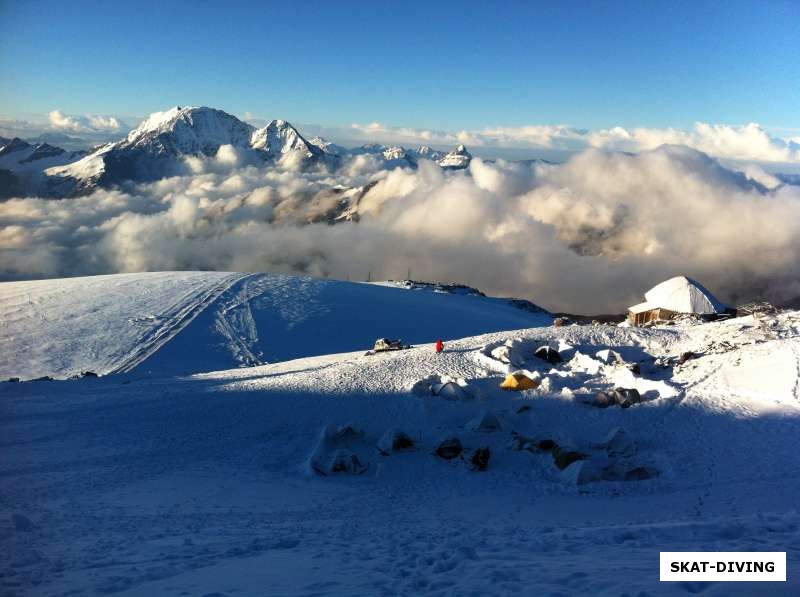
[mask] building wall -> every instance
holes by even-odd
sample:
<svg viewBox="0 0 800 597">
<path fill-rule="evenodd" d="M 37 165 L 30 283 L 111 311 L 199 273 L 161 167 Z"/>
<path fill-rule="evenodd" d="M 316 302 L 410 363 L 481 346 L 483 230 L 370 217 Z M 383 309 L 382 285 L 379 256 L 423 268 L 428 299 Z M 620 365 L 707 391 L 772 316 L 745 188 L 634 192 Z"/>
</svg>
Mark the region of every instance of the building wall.
<svg viewBox="0 0 800 597">
<path fill-rule="evenodd" d="M 638 313 L 629 313 L 629 321 L 632 325 L 639 326 L 643 325 L 646 323 L 656 321 L 665 321 L 673 318 L 676 314 L 675 312 L 665 309 L 658 308 Z"/>
</svg>

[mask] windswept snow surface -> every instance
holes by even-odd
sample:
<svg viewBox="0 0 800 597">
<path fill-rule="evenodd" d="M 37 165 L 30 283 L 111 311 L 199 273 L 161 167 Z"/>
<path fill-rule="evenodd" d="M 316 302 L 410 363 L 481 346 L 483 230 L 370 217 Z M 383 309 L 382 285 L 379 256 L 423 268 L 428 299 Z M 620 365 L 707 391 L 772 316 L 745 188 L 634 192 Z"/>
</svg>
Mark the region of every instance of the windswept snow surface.
<svg viewBox="0 0 800 597">
<path fill-rule="evenodd" d="M 3 589 L 17 594 L 240 595 L 792 595 L 800 590 L 800 450 L 800 312 L 767 318 L 745 318 L 699 326 L 644 329 L 607 326 L 547 327 L 496 333 L 449 342 L 441 356 L 429 345 L 367 357 L 360 351 L 177 378 L 133 373 L 97 379 L 0 384 L 0 580 Z M 787 551 L 787 583 L 659 583 L 659 551 Z M 639 481 L 599 480 L 577 486 L 554 466 L 550 453 L 514 450 L 513 431 L 587 453 L 593 463 L 609 458 L 618 465 L 648 467 L 658 475 Z M 367 471 L 359 475 L 317 475 L 312 464 L 335 456 L 336 442 L 347 442 Z M 627 408 L 596 408 L 585 403 L 595 392 L 621 383 L 639 389 L 645 401 Z M 505 393 L 497 387 L 511 366 L 542 380 L 539 389 Z M 390 428 L 410 435 L 414 449 L 381 456 L 375 448 Z M 451 380 L 472 396 L 455 400 L 425 392 L 420 380 Z M 444 460 L 432 454 L 440 440 L 457 436 L 468 450 L 466 459 Z M 599 445 L 614 429 L 622 429 L 634 448 L 613 458 Z M 490 447 L 491 457 L 486 472 L 471 471 L 467 460 L 478 447 Z M 558 349 L 565 362 L 553 365 L 530 356 L 543 343 Z M 641 368 L 639 377 L 608 357 L 607 348 Z M 698 356 L 680 364 L 673 358 L 691 349 Z M 515 366 L 494 358 L 492 354 L 516 359 Z M 339 430 L 349 425 L 362 434 Z"/>
<path fill-rule="evenodd" d="M 66 377 L 88 371 L 103 374 L 138 369 L 154 373 L 193 373 L 354 350 L 368 350 L 378 337 L 397 337 L 411 343 L 457 338 L 487 332 L 550 324 L 551 315 L 527 311 L 503 300 L 484 297 L 411 292 L 368 284 L 280 275 L 203 272 L 157 272 L 0 284 L 0 378 Z"/>
<path fill-rule="evenodd" d="M 126 274 L 33 281 L 0 283 L 0 379 L 11 377 L 30 379 L 43 376 L 66 377 L 88 371 L 104 374 L 137 364 L 168 341 L 219 294 L 243 275 L 212 272 L 162 272 L 143 274 Z"/>
</svg>

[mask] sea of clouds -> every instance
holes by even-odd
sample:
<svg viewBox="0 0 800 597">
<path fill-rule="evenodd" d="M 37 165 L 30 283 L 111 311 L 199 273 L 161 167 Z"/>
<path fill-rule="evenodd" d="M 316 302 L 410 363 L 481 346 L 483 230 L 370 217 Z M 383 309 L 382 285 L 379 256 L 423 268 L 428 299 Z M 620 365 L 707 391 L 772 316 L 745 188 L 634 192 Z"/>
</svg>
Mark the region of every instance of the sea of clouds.
<svg viewBox="0 0 800 597">
<path fill-rule="evenodd" d="M 193 269 L 287 272 L 354 280 L 412 278 L 471 284 L 491 294 L 524 297 L 553 310 L 596 314 L 622 311 L 656 283 L 678 273 L 694 277 L 732 305 L 757 297 L 786 302 L 800 297 L 800 186 L 786 185 L 754 164 L 733 171 L 699 151 L 682 146 L 665 146 L 633 154 L 587 149 L 561 164 L 473 160 L 467 171 L 445 171 L 425 161 L 416 169 L 385 170 L 373 156 L 362 155 L 349 159 L 336 172 L 304 171 L 297 164 L 259 165 L 237 149 L 223 145 L 215 158 L 188 158 L 184 175 L 118 190 L 100 190 L 88 196 L 68 199 L 16 198 L 0 203 L 0 277 L 4 280 L 124 272 Z M 331 224 L 318 221 L 342 199 L 330 189 L 360 187 L 373 183 L 358 205 L 360 221 Z"/>
<path fill-rule="evenodd" d="M 618 126 L 603 129 L 589 130 L 563 125 L 530 125 L 514 127 L 498 127 L 452 132 L 410 128 L 394 127 L 375 122 L 368 124 L 352 124 L 349 132 L 363 139 L 388 143 L 453 145 L 461 143 L 484 150 L 492 148 L 512 148 L 533 150 L 578 151 L 591 148 L 615 151 L 637 152 L 655 149 L 663 145 L 683 145 L 719 158 L 736 162 L 747 161 L 776 164 L 794 171 L 800 162 L 800 137 L 783 137 L 774 135 L 757 123 L 741 125 L 715 124 L 697 122 L 691 130 L 668 128 L 626 128 Z M 320 134 L 336 136 L 347 135 L 345 131 L 323 129 Z"/>
</svg>

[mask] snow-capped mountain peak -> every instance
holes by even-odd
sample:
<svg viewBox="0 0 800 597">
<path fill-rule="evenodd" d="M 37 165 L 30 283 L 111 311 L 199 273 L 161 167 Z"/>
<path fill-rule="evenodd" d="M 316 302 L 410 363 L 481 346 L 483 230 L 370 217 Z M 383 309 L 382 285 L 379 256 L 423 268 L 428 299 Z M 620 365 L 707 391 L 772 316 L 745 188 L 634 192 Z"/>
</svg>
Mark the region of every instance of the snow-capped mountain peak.
<svg viewBox="0 0 800 597">
<path fill-rule="evenodd" d="M 424 159 L 438 162 L 440 160 L 445 156 L 444 152 L 436 150 L 426 145 L 422 145 L 414 153 L 418 159 Z"/>
<path fill-rule="evenodd" d="M 469 164 L 472 158 L 472 156 L 464 145 L 458 145 L 455 149 L 451 151 L 439 161 L 439 165 L 444 168 L 453 169 L 459 169 L 466 168 Z"/>
<path fill-rule="evenodd" d="M 168 110 L 152 113 L 146 118 L 134 129 L 129 133 L 128 138 L 130 141 L 147 132 L 159 130 L 167 124 L 175 120 L 182 110 L 181 106 L 176 106 Z M 188 111 L 194 108 L 187 108 Z"/>
<path fill-rule="evenodd" d="M 395 160 L 399 160 L 406 159 L 407 155 L 406 150 L 399 146 L 394 146 L 386 148 L 382 153 L 384 157 L 387 161 Z"/>
<path fill-rule="evenodd" d="M 253 130 L 252 126 L 223 111 L 205 107 L 176 107 L 166 111 L 154 113 L 128 135 L 127 139 L 119 144 L 119 147 L 142 148 L 150 153 L 185 154 L 203 154 L 210 155 L 216 152 L 219 146 L 228 144 L 240 147 L 247 147 Z"/>
<path fill-rule="evenodd" d="M 310 144 L 315 146 L 327 154 L 334 156 L 341 156 L 349 152 L 347 149 L 328 140 L 320 136 L 317 136 L 309 140 Z"/>
<path fill-rule="evenodd" d="M 273 155 L 282 155 L 292 151 L 299 151 L 306 157 L 312 157 L 321 153 L 320 148 L 308 142 L 291 124 L 284 120 L 273 120 L 267 126 L 253 131 L 250 140 L 250 146 L 254 149 L 261 150 Z"/>
<path fill-rule="evenodd" d="M 186 173 L 184 158 L 190 156 L 216 156 L 221 146 L 230 145 L 250 154 L 251 159 L 268 163 L 274 162 L 294 168 L 317 164 L 333 171 L 348 159 L 361 154 L 371 154 L 387 168 L 403 167 L 416 168 L 420 160 L 429 160 L 448 170 L 468 168 L 472 156 L 463 144 L 448 153 L 425 146 L 415 149 L 371 143 L 352 149 L 346 149 L 318 136 L 308 141 L 288 120 L 276 119 L 261 128 L 257 128 L 222 110 L 201 106 L 176 106 L 166 110 L 152 113 L 122 140 L 98 147 L 88 154 L 67 154 L 49 146 L 42 147 L 32 159 L 39 166 L 40 176 L 33 192 L 58 197 L 87 193 L 98 187 L 107 187 L 128 181 L 143 182 Z M 19 170 L 18 150 L 22 148 L 21 140 L 6 140 L 0 152 L 15 154 L 10 170 Z"/>
<path fill-rule="evenodd" d="M 47 143 L 44 143 L 37 145 L 33 152 L 27 157 L 20 162 L 23 163 L 33 162 L 37 160 L 58 156 L 64 154 L 65 150 L 59 147 L 54 146 Z"/>
<path fill-rule="evenodd" d="M 333 144 L 332 142 L 323 137 L 319 136 L 316 136 L 309 140 L 309 142 L 317 146 L 317 147 L 324 148 L 328 147 Z"/>
<path fill-rule="evenodd" d="M 67 152 L 62 148 L 46 143 L 31 143 L 17 137 L 12 139 L 6 139 L 0 146 L 0 199 L 11 197 L 26 192 L 30 189 L 38 189 L 46 178 L 45 170 L 74 162 L 86 153 L 78 151 Z"/>
<path fill-rule="evenodd" d="M 31 148 L 33 146 L 31 144 L 17 137 L 15 137 L 7 141 L 0 149 L 0 156 L 4 156 L 22 150 Z"/>
<path fill-rule="evenodd" d="M 181 172 L 184 156 L 214 156 L 222 145 L 230 145 L 245 150 L 251 150 L 266 160 L 281 157 L 289 153 L 301 163 L 323 155 L 323 151 L 307 142 L 291 124 L 284 120 L 273 120 L 264 128 L 258 129 L 221 110 L 207 107 L 176 107 L 165 111 L 153 113 L 147 118 L 123 140 L 99 148 L 81 160 L 62 167 L 49 169 L 46 174 L 52 178 L 49 182 L 49 193 L 61 196 L 91 191 L 95 187 L 117 184 L 127 180 L 142 181 L 152 180 Z"/>
</svg>

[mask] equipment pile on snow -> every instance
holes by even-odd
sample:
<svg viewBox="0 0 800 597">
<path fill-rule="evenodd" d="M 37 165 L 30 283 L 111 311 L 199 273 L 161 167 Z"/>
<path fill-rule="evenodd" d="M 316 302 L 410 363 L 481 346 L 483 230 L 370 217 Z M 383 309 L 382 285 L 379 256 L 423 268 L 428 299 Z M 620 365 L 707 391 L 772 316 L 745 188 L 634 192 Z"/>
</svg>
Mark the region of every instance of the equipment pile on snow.
<svg viewBox="0 0 800 597">
<path fill-rule="evenodd" d="M 356 451 L 363 442 L 364 437 L 363 432 L 350 425 L 337 426 L 330 423 L 323 429 L 307 462 L 308 471 L 321 476 L 329 476 L 333 474 L 363 474 L 368 468 L 368 464 L 363 464 Z"/>
<path fill-rule="evenodd" d="M 750 315 L 756 316 L 765 315 L 775 315 L 779 313 L 779 311 L 775 306 L 768 302 L 765 301 L 753 302 L 738 306 L 736 310 L 736 317 L 742 317 Z"/>
<path fill-rule="evenodd" d="M 596 396 L 594 400 L 591 404 L 601 408 L 605 408 L 616 404 L 623 408 L 628 408 L 633 405 L 641 402 L 641 397 L 639 392 L 634 388 L 625 388 L 617 387 L 610 391 L 606 392 L 601 391 Z"/>
</svg>

